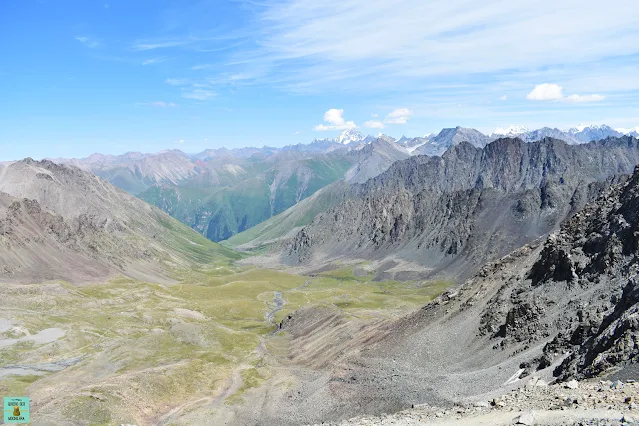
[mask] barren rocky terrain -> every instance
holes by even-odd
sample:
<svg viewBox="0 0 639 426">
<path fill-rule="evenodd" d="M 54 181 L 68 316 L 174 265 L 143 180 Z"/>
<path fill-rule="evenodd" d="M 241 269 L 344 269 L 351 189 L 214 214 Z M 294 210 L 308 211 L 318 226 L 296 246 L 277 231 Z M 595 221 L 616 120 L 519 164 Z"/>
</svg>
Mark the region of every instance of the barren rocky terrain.
<svg viewBox="0 0 639 426">
<path fill-rule="evenodd" d="M 337 263 L 306 276 L 240 264 L 238 254 L 209 241 L 155 209 L 82 170 L 47 162 L 24 161 L 2 166 L 1 191 L 4 282 L 0 288 L 3 314 L 0 319 L 0 385 L 6 393 L 30 395 L 36 424 L 182 424 L 186 425 L 417 424 L 424 423 L 519 424 L 615 424 L 635 422 L 637 379 L 637 250 L 639 238 L 639 169 L 631 177 L 618 175 L 585 185 L 573 207 L 562 205 L 566 198 L 550 196 L 541 211 L 573 211 L 556 232 L 530 241 L 512 252 L 482 266 L 463 284 L 417 279 L 390 281 L 379 273 L 395 268 L 393 261 Z M 621 168 L 628 166 L 622 156 L 609 161 Z M 493 178 L 508 187 L 508 179 Z"/>
<path fill-rule="evenodd" d="M 464 142 L 454 146 L 440 157 L 419 156 L 395 163 L 388 171 L 360 185 L 351 186 L 349 194 L 341 203 L 318 215 L 288 242 L 273 250 L 272 257 L 282 263 L 297 266 L 330 264 L 336 261 L 365 260 L 420 264 L 425 277 L 437 275 L 464 280 L 480 266 L 558 228 L 561 223 L 596 198 L 621 174 L 630 173 L 639 160 L 639 142 L 630 136 L 578 145 L 569 145 L 562 141 L 548 138 L 538 142 L 526 143 L 518 139 L 499 139 L 481 149 Z"/>
<path fill-rule="evenodd" d="M 519 387 L 497 397 L 481 400 L 457 402 L 452 407 L 418 406 L 401 412 L 374 417 L 359 417 L 332 423 L 320 423 L 327 426 L 376 426 L 389 425 L 404 426 L 457 424 L 462 425 L 639 425 L 639 407 L 637 403 L 639 395 L 639 385 L 633 381 L 628 382 L 604 380 L 572 381 L 565 383 L 551 385 L 535 376 L 518 383 Z"/>
</svg>

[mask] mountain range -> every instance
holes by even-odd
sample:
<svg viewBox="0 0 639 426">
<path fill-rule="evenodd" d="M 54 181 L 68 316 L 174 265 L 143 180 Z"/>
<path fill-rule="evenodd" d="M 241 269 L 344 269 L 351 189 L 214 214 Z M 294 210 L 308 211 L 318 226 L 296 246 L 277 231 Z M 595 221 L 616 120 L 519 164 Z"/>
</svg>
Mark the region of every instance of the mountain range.
<svg viewBox="0 0 639 426">
<path fill-rule="evenodd" d="M 277 256 L 276 263 L 295 265 L 328 265 L 338 262 L 368 261 L 387 262 L 389 272 L 379 272 L 379 277 L 430 276 L 445 272 L 447 277 L 466 277 L 478 266 L 555 229 L 564 221 L 613 183 L 618 175 L 631 172 L 635 164 L 639 163 L 639 146 L 636 138 L 624 137 L 576 145 L 550 138 L 531 143 L 509 138 L 498 139 L 481 149 L 465 141 L 450 149 L 441 157 L 414 156 L 394 163 L 387 171 L 361 184 L 342 187 L 343 194 L 329 196 L 333 203 L 322 203 L 327 208 L 288 240 L 271 233 L 266 240 L 254 232 L 248 241 L 242 234 L 230 240 L 230 244 L 252 246 L 279 241 L 273 252 Z M 305 216 L 294 211 L 308 209 L 306 203 L 291 208 L 280 219 Z M 321 190 L 315 199 L 323 199 Z M 270 227 L 278 228 L 272 219 Z"/>
<path fill-rule="evenodd" d="M 257 422 L 287 424 L 344 424 L 337 420 L 352 417 L 356 411 L 361 417 L 347 422 L 354 425 L 419 424 L 430 421 L 434 424 L 627 424 L 627 395 L 635 379 L 639 350 L 635 343 L 639 330 L 636 319 L 639 306 L 639 291 L 636 276 L 639 191 L 639 172 L 638 168 L 608 188 L 549 236 L 530 242 L 483 266 L 460 286 L 450 289 L 422 308 L 393 321 L 346 329 L 347 321 L 331 307 L 307 307 L 287 316 L 279 329 L 291 338 L 292 387 L 281 393 L 264 390 L 253 398 L 262 404 L 236 410 L 237 419 L 245 425 Z M 548 422 L 538 421 L 544 410 L 529 412 L 517 406 L 503 410 L 508 401 L 523 395 L 538 398 L 551 391 L 550 382 L 557 382 L 558 393 L 545 413 L 557 411 L 564 416 Z M 370 416 L 405 410 L 406 423 L 390 420 L 383 422 Z M 432 407 L 433 417 L 426 420 L 421 412 L 411 415 L 418 405 L 423 409 Z M 626 406 L 612 403 L 614 395 L 620 395 Z M 614 413 L 609 421 L 600 421 L 602 412 Z M 588 382 L 569 381 L 573 379 L 599 378 Z M 472 416 L 483 413 L 482 422 Z M 574 389 L 587 389 L 578 396 Z M 318 359 L 326 364 L 317 368 Z"/>
<path fill-rule="evenodd" d="M 639 293 L 636 274 L 639 249 L 639 138 L 618 135 L 578 144 L 548 137 L 530 143 L 516 136 L 493 139 L 471 129 L 454 128 L 423 138 L 394 140 L 382 135 L 370 141 L 351 141 L 327 152 L 287 149 L 208 150 L 197 158 L 175 151 L 151 155 L 131 153 L 122 158 L 95 155 L 74 165 L 28 159 L 0 164 L 0 301 L 0 384 L 12 394 L 28 394 L 34 402 L 32 414 L 54 424 L 72 423 L 293 425 L 347 421 L 351 424 L 377 424 L 374 419 L 346 421 L 351 418 L 431 406 L 443 424 L 482 411 L 494 425 L 523 421 L 501 405 L 517 395 L 547 395 L 560 389 L 550 408 L 576 419 L 598 419 L 602 412 L 627 420 L 634 385 L 616 382 L 627 377 L 637 381 Z M 144 170 L 150 177 L 140 197 L 157 196 L 155 202 L 181 219 L 196 211 L 210 230 L 232 223 L 244 211 L 248 227 L 219 245 L 159 209 L 89 172 L 90 167 L 119 172 L 129 178 Z M 410 155 L 427 142 L 451 145 L 440 156 Z M 264 221 L 248 228 L 249 214 L 261 210 Z M 281 197 L 289 192 L 300 196 L 288 201 Z M 224 246 L 251 251 L 243 254 Z"/>
<path fill-rule="evenodd" d="M 497 130 L 488 136 L 474 129 L 461 127 L 443 129 L 440 133 L 411 138 L 404 136 L 397 140 L 385 135 L 365 135 L 354 129 L 345 130 L 336 138 L 317 139 L 308 144 L 291 145 L 282 148 L 266 147 L 258 148 L 210 149 L 194 154 L 187 154 L 177 149 L 151 154 L 132 152 L 121 155 L 94 154 L 84 159 L 52 159 L 56 163 L 71 164 L 101 177 L 120 188 L 158 207 L 214 241 L 225 240 L 271 218 L 337 180 L 343 179 L 348 183 L 361 183 L 383 172 L 396 161 L 417 155 L 440 156 L 450 148 L 464 141 L 481 149 L 497 138 L 509 135 L 530 142 L 549 137 L 563 140 L 570 144 L 577 144 L 609 137 L 621 136 L 620 132 L 604 125 L 600 126 L 583 126 L 565 131 L 547 128 L 530 131 L 520 126 Z"/>
</svg>

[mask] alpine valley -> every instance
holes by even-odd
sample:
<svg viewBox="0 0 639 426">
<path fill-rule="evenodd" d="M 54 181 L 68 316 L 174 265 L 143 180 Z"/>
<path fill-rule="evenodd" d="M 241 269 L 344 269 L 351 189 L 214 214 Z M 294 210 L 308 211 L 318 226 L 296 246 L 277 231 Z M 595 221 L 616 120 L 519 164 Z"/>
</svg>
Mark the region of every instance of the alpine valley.
<svg viewBox="0 0 639 426">
<path fill-rule="evenodd" d="M 350 128 L 336 137 L 282 147 L 210 149 L 195 154 L 172 150 L 152 154 L 94 155 L 80 159 L 26 159 L 0 163 L 0 384 L 3 394 L 30 397 L 32 424 L 243 425 L 521 424 L 630 424 L 638 412 L 639 312 L 639 136 L 636 129 L 616 129 L 603 125 L 566 129 L 509 126 L 488 134 L 461 126 L 417 137 L 370 136 Z"/>
</svg>

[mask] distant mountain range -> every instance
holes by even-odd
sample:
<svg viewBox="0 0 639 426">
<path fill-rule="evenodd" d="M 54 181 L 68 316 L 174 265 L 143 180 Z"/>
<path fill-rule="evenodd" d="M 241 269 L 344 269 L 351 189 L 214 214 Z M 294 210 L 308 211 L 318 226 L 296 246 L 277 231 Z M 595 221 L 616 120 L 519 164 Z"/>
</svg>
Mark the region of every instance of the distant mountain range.
<svg viewBox="0 0 639 426">
<path fill-rule="evenodd" d="M 616 129 L 603 125 L 599 126 L 581 126 L 566 130 L 547 128 L 529 130 L 522 126 L 510 126 L 487 135 L 475 129 L 462 127 L 446 128 L 435 134 L 395 139 L 386 135 L 366 135 L 355 129 L 348 129 L 335 138 L 316 139 L 307 144 L 299 144 L 282 147 L 258 147 L 208 149 L 192 155 L 176 149 L 150 153 L 130 152 L 120 155 L 95 154 L 83 159 L 52 159 L 57 163 L 75 165 L 156 206 L 215 241 L 221 241 L 275 216 L 333 182 L 342 179 L 347 183 L 362 183 L 383 173 L 395 162 L 417 155 L 440 156 L 452 147 L 465 141 L 480 149 L 498 138 L 515 137 L 529 143 L 550 137 L 574 144 L 637 133 L 637 129 Z"/>
<path fill-rule="evenodd" d="M 380 138 L 396 144 L 411 155 L 440 155 L 452 146 L 464 141 L 480 148 L 492 141 L 504 137 L 517 137 L 529 143 L 548 137 L 563 140 L 570 144 L 585 143 L 610 137 L 631 136 L 639 137 L 639 127 L 614 129 L 607 125 L 579 126 L 564 130 L 546 127 L 530 130 L 523 126 L 514 126 L 499 128 L 487 135 L 475 129 L 460 126 L 442 129 L 439 133 L 416 137 L 403 137 L 396 139 L 380 133 L 376 136 L 366 135 L 355 129 L 347 129 L 335 138 L 315 139 L 307 144 L 300 143 L 279 148 L 266 146 L 259 148 L 255 147 L 207 149 L 196 154 L 188 154 L 176 149 L 161 151 L 157 153 L 128 152 L 121 155 L 108 155 L 96 153 L 82 159 L 55 158 L 50 160 L 60 163 L 72 164 L 85 169 L 90 169 L 106 179 L 119 181 L 121 187 L 134 194 L 153 184 L 160 183 L 176 183 L 201 173 L 200 162 L 218 162 L 252 158 L 267 158 L 283 152 L 297 152 L 311 154 L 325 154 L 335 151 L 350 151 L 362 149 L 366 145 Z"/>
<path fill-rule="evenodd" d="M 464 141 L 468 142 L 480 148 L 492 141 L 504 137 L 517 137 L 527 142 L 537 141 L 547 137 L 563 140 L 570 144 L 586 143 L 595 140 L 601 140 L 609 137 L 632 136 L 639 136 L 639 127 L 627 129 L 614 129 L 607 125 L 582 125 L 572 128 L 563 130 L 547 127 L 531 130 L 523 126 L 512 125 L 506 128 L 498 128 L 490 134 L 485 134 L 475 129 L 462 127 L 448 128 L 442 129 L 438 134 L 428 134 L 422 137 L 409 137 L 403 136 L 397 139 L 381 134 L 376 137 L 365 135 L 355 129 L 348 129 L 335 138 L 316 139 L 309 144 L 300 144 L 283 148 L 288 150 L 307 151 L 323 150 L 329 151 L 346 147 L 353 149 L 361 148 L 362 144 L 367 144 L 380 137 L 392 141 L 406 149 L 411 155 L 441 155 L 450 147 Z"/>
</svg>

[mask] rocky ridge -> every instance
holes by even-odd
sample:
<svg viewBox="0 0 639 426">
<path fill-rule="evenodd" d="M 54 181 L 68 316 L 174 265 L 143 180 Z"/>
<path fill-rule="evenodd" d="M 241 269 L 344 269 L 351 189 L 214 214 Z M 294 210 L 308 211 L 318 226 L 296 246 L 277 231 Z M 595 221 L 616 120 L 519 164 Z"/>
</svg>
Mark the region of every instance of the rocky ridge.
<svg viewBox="0 0 639 426">
<path fill-rule="evenodd" d="M 74 282 L 104 279 L 119 273 L 150 280 L 167 281 L 167 269 L 185 267 L 191 264 L 198 256 L 213 255 L 227 256 L 233 253 L 207 240 L 159 210 L 114 187 L 98 177 L 73 166 L 62 166 L 47 160 L 41 162 L 26 159 L 7 165 L 0 166 L 0 244 L 4 249 L 0 251 L 0 280 L 20 280 L 32 282 L 60 279 Z"/>
<path fill-rule="evenodd" d="M 639 237 L 639 168 L 627 184 L 615 186 L 564 224 L 559 232 L 548 237 L 538 259 L 523 280 L 519 280 L 508 286 L 491 300 L 482 319 L 481 331 L 491 333 L 503 348 L 514 342 L 526 342 L 530 344 L 553 337 L 544 347 L 542 355 L 525 367 L 529 369 L 541 369 L 552 365 L 560 353 L 570 354 L 554 370 L 554 375 L 560 379 L 592 377 L 639 359 L 639 285 L 637 281 Z"/>
<path fill-rule="evenodd" d="M 282 251 L 282 261 L 289 264 L 329 261 L 333 259 L 379 259 L 391 256 L 420 264 L 432 274 L 445 270 L 452 276 L 465 276 L 475 268 L 557 228 L 563 221 L 596 197 L 621 174 L 630 172 L 639 161 L 639 140 L 628 137 L 572 146 L 552 138 L 529 144 L 517 139 L 500 139 L 480 149 L 466 143 L 457 144 L 441 157 L 414 157 L 395 163 L 388 171 L 360 185 L 353 185 L 344 202 L 315 217 L 312 223 L 303 228 Z"/>
</svg>

